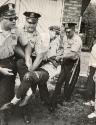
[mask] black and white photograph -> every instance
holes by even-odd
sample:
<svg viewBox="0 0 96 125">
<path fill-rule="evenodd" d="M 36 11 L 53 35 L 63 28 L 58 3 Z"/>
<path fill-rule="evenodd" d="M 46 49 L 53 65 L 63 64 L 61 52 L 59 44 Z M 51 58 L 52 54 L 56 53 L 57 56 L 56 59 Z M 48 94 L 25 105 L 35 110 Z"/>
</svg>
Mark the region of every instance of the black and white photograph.
<svg viewBox="0 0 96 125">
<path fill-rule="evenodd" d="M 95 125 L 96 123 L 96 61 L 96 0 L 0 0 L 0 125 Z"/>
</svg>

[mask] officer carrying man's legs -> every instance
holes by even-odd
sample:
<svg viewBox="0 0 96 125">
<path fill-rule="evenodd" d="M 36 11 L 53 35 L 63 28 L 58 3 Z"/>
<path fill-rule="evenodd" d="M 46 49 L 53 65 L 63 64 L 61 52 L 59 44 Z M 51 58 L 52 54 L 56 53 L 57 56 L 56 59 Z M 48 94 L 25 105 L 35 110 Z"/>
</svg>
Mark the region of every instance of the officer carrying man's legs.
<svg viewBox="0 0 96 125">
<path fill-rule="evenodd" d="M 15 5 L 11 3 L 4 5 L 0 7 L 0 125 L 7 125 L 8 123 L 6 119 L 6 118 L 8 115 L 6 110 L 3 110 L 3 108 L 4 104 L 9 102 L 14 96 L 15 79 L 17 71 L 16 68 L 16 63 L 14 54 L 14 50 L 17 44 L 17 38 L 16 31 L 15 27 L 17 18 L 15 11 Z"/>
<path fill-rule="evenodd" d="M 77 24 L 73 23 L 65 23 L 64 25 L 65 27 L 66 37 L 64 37 L 64 53 L 62 59 L 63 57 L 63 60 L 61 66 L 61 72 L 58 80 L 56 84 L 56 85 L 51 101 L 52 105 L 51 103 L 53 109 L 53 111 L 56 106 L 58 102 L 58 98 L 60 97 L 61 92 L 61 88 L 64 82 L 65 86 L 64 84 L 64 98 L 67 102 L 69 100 L 71 96 L 77 80 L 79 74 L 80 68 L 80 55 L 82 44 L 82 42 L 80 38 L 76 33 L 75 35 L 75 25 Z M 75 71 L 74 69 L 73 67 L 75 67 Z M 71 77 L 72 79 L 70 82 Z M 73 73 L 74 75 L 71 74 Z M 76 62 L 76 66 L 75 64 Z"/>
</svg>

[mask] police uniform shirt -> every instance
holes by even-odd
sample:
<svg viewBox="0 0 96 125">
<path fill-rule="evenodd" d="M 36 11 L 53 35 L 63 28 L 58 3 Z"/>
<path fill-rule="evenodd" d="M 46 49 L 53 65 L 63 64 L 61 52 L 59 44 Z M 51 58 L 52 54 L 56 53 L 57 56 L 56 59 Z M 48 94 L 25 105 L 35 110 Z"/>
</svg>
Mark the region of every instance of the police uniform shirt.
<svg viewBox="0 0 96 125">
<path fill-rule="evenodd" d="M 20 32 L 20 36 L 19 37 L 20 43 L 24 46 L 28 44 L 29 43 L 33 51 L 32 53 L 35 55 L 37 55 L 46 51 L 46 49 L 44 49 L 43 44 L 43 40 L 42 42 L 40 34 L 36 31 L 32 33 L 27 32 L 27 31 L 24 27 L 23 31 Z M 20 31 L 20 30 L 19 29 L 19 31 Z"/>
<path fill-rule="evenodd" d="M 70 39 L 69 39 L 65 36 L 63 40 L 64 44 L 64 53 L 65 55 L 72 52 L 76 52 L 76 57 L 72 58 L 74 59 L 78 59 L 76 58 L 80 57 L 81 49 L 82 45 L 82 41 L 80 37 L 76 34 L 74 34 L 74 36 Z"/>
<path fill-rule="evenodd" d="M 92 48 L 92 50 L 90 54 L 89 66 L 95 67 L 96 69 L 96 44 L 94 44 Z"/>
<path fill-rule="evenodd" d="M 4 59 L 14 55 L 14 51 L 15 47 L 17 44 L 17 37 L 15 29 L 11 29 L 13 30 L 7 32 L 2 30 L 0 25 L 0 59 Z"/>
</svg>

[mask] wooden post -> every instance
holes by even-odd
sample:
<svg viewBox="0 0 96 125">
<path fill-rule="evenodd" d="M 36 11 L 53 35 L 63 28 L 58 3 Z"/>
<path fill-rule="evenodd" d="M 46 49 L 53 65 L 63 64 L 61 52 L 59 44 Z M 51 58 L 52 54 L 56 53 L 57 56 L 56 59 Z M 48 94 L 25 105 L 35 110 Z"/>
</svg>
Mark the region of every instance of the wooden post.
<svg viewBox="0 0 96 125">
<path fill-rule="evenodd" d="M 78 29 L 78 35 L 80 32 L 81 25 L 82 19 L 82 15 L 80 18 Z"/>
</svg>

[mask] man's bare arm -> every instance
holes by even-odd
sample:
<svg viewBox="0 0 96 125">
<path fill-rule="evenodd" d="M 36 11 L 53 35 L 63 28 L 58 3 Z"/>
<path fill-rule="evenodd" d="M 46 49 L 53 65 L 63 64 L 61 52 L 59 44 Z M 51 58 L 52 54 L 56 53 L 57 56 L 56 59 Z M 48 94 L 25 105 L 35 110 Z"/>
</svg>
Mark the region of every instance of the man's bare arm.
<svg viewBox="0 0 96 125">
<path fill-rule="evenodd" d="M 42 61 L 44 57 L 44 53 L 40 53 L 42 54 L 38 54 L 32 66 L 32 71 L 36 70 L 38 68 Z"/>
<path fill-rule="evenodd" d="M 32 52 L 32 49 L 29 43 L 28 44 L 25 48 L 25 59 L 26 67 L 27 65 L 29 72 L 31 70 L 32 66 L 32 60 L 31 56 Z"/>
</svg>

